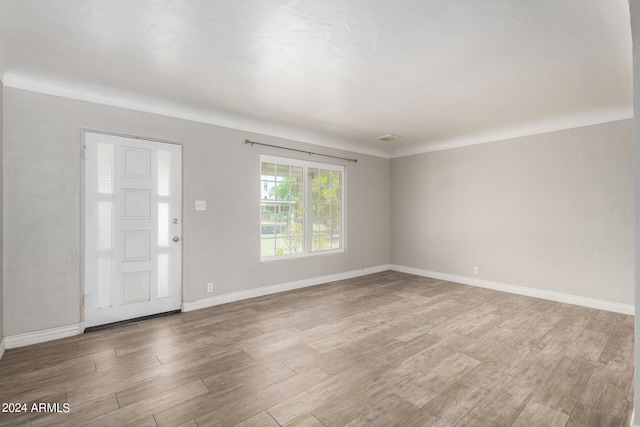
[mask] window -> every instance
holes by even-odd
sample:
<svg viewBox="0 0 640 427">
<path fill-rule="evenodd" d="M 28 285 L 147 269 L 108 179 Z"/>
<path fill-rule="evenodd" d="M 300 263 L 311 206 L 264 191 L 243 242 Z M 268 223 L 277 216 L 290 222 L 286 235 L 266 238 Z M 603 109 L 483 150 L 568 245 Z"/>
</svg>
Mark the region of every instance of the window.
<svg viewBox="0 0 640 427">
<path fill-rule="evenodd" d="M 278 259 L 344 251 L 343 215 L 344 209 L 344 167 L 340 166 L 262 155 L 261 160 L 261 195 L 260 206 L 261 260 Z"/>
</svg>

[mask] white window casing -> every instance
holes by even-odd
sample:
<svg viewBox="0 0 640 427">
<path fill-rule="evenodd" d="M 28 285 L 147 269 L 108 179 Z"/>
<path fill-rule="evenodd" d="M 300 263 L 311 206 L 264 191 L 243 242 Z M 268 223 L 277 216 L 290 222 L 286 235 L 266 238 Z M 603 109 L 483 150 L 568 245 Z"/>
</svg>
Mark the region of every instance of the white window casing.
<svg viewBox="0 0 640 427">
<path fill-rule="evenodd" d="M 265 155 L 260 156 L 260 261 L 267 261 L 341 252 L 345 250 L 345 228 L 344 224 L 345 204 L 345 166 Z"/>
</svg>

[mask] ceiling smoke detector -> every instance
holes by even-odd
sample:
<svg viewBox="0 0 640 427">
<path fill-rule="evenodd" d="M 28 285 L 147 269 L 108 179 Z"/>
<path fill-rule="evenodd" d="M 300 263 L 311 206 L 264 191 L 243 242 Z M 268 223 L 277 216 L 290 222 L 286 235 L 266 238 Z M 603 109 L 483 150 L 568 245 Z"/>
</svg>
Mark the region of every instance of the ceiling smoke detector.
<svg viewBox="0 0 640 427">
<path fill-rule="evenodd" d="M 378 140 L 385 141 L 390 141 L 402 138 L 402 136 L 394 134 L 386 134 L 388 135 L 384 135 L 377 137 Z"/>
</svg>

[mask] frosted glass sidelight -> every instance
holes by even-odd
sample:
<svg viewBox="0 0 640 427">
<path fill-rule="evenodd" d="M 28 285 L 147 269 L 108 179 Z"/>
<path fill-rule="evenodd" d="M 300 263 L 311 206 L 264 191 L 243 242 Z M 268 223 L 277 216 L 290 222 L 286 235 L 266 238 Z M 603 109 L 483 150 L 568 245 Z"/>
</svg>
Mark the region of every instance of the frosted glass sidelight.
<svg viewBox="0 0 640 427">
<path fill-rule="evenodd" d="M 169 254 L 158 254 L 158 287 L 157 291 L 158 293 L 157 298 L 167 298 L 169 295 L 169 288 L 168 284 L 169 278 Z"/>
<path fill-rule="evenodd" d="M 169 203 L 158 203 L 158 247 L 169 247 Z"/>
<path fill-rule="evenodd" d="M 114 148 L 112 144 L 98 143 L 98 192 L 102 194 L 113 194 L 113 150 Z"/>
<path fill-rule="evenodd" d="M 167 151 L 157 151 L 158 167 L 158 196 L 170 196 L 170 153 Z"/>
<path fill-rule="evenodd" d="M 101 257 L 98 260 L 98 307 L 110 307 L 112 304 L 112 299 L 111 295 L 112 289 L 112 285 L 111 281 L 112 277 L 112 262 L 111 258 Z"/>
<path fill-rule="evenodd" d="M 113 203 L 106 201 L 98 201 L 98 250 L 101 251 L 113 250 L 112 233 Z"/>
</svg>

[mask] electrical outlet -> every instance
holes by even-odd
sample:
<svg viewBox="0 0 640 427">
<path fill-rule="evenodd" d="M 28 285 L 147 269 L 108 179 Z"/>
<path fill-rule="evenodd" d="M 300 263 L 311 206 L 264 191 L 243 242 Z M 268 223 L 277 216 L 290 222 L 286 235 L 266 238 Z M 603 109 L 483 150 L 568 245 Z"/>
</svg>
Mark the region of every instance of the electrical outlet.
<svg viewBox="0 0 640 427">
<path fill-rule="evenodd" d="M 207 283 L 207 292 L 213 292 L 213 283 Z"/>
<path fill-rule="evenodd" d="M 478 275 L 479 273 L 479 268 L 476 266 L 474 266 L 473 269 L 473 273 L 474 275 Z"/>
</svg>

